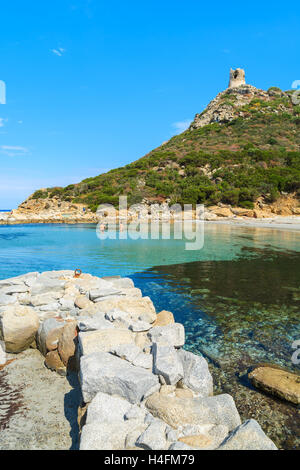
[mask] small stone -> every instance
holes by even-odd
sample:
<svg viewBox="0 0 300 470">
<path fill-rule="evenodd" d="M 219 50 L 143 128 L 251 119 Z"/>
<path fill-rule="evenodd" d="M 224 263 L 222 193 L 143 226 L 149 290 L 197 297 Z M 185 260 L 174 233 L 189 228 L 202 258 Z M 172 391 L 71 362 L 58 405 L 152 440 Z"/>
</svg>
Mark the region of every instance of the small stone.
<svg viewBox="0 0 300 470">
<path fill-rule="evenodd" d="M 61 375 L 66 375 L 66 368 L 61 359 L 57 351 L 51 351 L 46 354 L 45 361 L 45 366 L 51 370 L 55 371 Z"/>
<path fill-rule="evenodd" d="M 124 399 L 117 397 L 111 396 L 105 393 L 98 392 L 89 405 L 87 410 L 87 414 L 86 423 L 88 424 L 94 421 L 105 422 L 109 423 L 116 421 L 123 421 L 126 414 L 132 407 L 131 403 Z"/>
<path fill-rule="evenodd" d="M 132 363 L 134 366 L 141 367 L 147 369 L 152 370 L 153 366 L 153 357 L 151 354 L 147 354 L 140 352 L 136 358 L 132 361 Z"/>
<path fill-rule="evenodd" d="M 183 325 L 179 323 L 176 323 L 161 327 L 159 326 L 154 327 L 148 332 L 148 336 L 153 343 L 164 343 L 178 348 L 183 346 L 185 341 L 185 334 Z"/>
<path fill-rule="evenodd" d="M 77 370 L 77 361 L 75 353 L 76 352 L 77 336 L 77 325 L 76 321 L 72 321 L 66 323 L 63 328 L 59 339 L 58 346 L 58 351 L 64 365 L 70 370 Z"/>
<path fill-rule="evenodd" d="M 148 427 L 141 435 L 137 440 L 136 445 L 141 447 L 146 450 L 162 450 L 166 449 L 167 445 L 166 436 L 166 423 L 160 420 L 155 420 L 150 423 Z"/>
<path fill-rule="evenodd" d="M 133 405 L 125 414 L 125 416 L 124 416 L 126 420 L 139 420 L 143 422 L 144 422 L 146 411 L 139 406 L 137 405 Z"/>
<path fill-rule="evenodd" d="M 100 330 L 105 329 L 109 329 L 114 328 L 113 324 L 110 321 L 106 320 L 103 313 L 97 313 L 91 317 L 78 317 L 77 322 L 78 320 L 78 326 L 79 330 L 83 332 Z"/>
<path fill-rule="evenodd" d="M 68 296 L 65 296 L 61 298 L 60 301 L 59 300 L 61 306 L 60 309 L 65 311 L 69 311 L 73 309 L 74 307 L 74 300 L 73 298 Z"/>
<path fill-rule="evenodd" d="M 94 304 L 84 295 L 80 295 L 75 298 L 75 306 L 81 309 L 84 309 Z"/>
<path fill-rule="evenodd" d="M 183 376 L 183 369 L 182 364 L 180 360 L 174 347 L 158 343 L 154 343 L 153 348 L 153 369 L 154 373 L 164 377 L 165 383 L 169 385 L 173 385 L 177 383 Z"/>
<path fill-rule="evenodd" d="M 167 326 L 167 325 L 175 323 L 174 317 L 172 313 L 168 311 L 164 310 L 157 314 L 157 317 L 154 323 L 153 322 L 153 327 L 160 326 Z"/>
</svg>

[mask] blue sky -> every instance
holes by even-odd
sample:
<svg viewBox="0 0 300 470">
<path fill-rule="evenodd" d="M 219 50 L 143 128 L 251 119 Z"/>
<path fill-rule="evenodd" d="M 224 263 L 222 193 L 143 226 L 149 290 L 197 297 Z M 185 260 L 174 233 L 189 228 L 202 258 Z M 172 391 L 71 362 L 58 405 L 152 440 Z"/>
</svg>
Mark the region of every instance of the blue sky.
<svg viewBox="0 0 300 470">
<path fill-rule="evenodd" d="M 6 104 L 0 104 L 0 208 L 11 208 L 16 206 L 37 188 L 69 184 L 135 160 L 177 133 L 220 91 L 227 87 L 230 66 L 246 68 L 246 82 L 265 89 L 274 85 L 289 90 L 294 80 L 300 79 L 299 42 L 299 5 L 295 2 L 287 7 L 275 2 L 212 2 L 165 0 L 122 1 L 82 0 L 21 1 L 11 0 L 0 6 L 0 79 L 7 84 Z"/>
</svg>

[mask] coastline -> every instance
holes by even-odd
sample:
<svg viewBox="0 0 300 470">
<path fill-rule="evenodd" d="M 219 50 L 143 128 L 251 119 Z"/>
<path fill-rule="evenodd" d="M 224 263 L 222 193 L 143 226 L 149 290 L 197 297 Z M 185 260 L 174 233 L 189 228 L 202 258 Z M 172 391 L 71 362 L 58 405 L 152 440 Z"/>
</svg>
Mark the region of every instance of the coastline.
<svg viewBox="0 0 300 470">
<path fill-rule="evenodd" d="M 209 220 L 204 219 L 204 224 L 215 225 L 213 224 L 224 225 L 229 225 L 234 227 L 251 228 L 263 228 L 287 230 L 300 231 L 300 216 L 275 216 L 270 218 L 256 218 L 258 219 L 243 217 L 239 217 L 229 218 L 219 217 L 213 220 L 209 219 Z M 66 224 L 70 225 L 83 224 L 96 224 L 104 220 L 98 219 L 96 216 L 92 218 L 85 217 L 83 218 L 67 219 L 57 218 L 42 219 L 38 218 L 34 219 L 30 218 L 26 219 L 14 219 L 8 218 L 4 219 L 0 219 L 0 226 L 25 225 L 44 224 L 48 224 L 52 225 L 57 224 Z M 143 219 L 139 220 L 141 224 L 151 222 L 152 218 L 146 219 L 148 220 Z M 196 222 L 200 222 L 200 219 L 190 219 Z M 171 219 L 172 224 L 177 220 Z M 165 222 L 167 220 L 158 220 L 161 222 Z M 112 222 L 109 219 L 108 222 Z"/>
</svg>

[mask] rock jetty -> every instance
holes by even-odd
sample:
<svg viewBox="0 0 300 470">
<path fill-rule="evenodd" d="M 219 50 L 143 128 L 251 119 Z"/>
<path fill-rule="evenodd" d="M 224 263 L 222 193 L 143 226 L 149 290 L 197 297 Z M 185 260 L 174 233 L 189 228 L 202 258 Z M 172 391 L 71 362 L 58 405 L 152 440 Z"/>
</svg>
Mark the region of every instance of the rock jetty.
<svg viewBox="0 0 300 470">
<path fill-rule="evenodd" d="M 81 424 L 80 449 L 85 450 L 99 449 L 104 450 L 199 450 L 203 449 L 236 450 L 260 449 L 275 450 L 276 446 L 265 434 L 258 423 L 253 418 L 242 423 L 233 399 L 229 394 L 213 395 L 213 382 L 206 359 L 184 349 L 185 334 L 183 325 L 175 321 L 171 312 L 163 311 L 157 314 L 150 298 L 142 296 L 142 292 L 134 286 L 132 279 L 115 276 L 100 278 L 85 273 L 76 278 L 72 271 L 53 271 L 41 273 L 35 272 L 10 279 L 0 281 L 0 363 L 6 363 L 4 348 L 7 354 L 21 352 L 28 348 L 37 348 L 45 358 L 45 366 L 64 376 L 70 371 L 78 371 L 83 401 L 79 411 L 79 419 Z"/>
</svg>

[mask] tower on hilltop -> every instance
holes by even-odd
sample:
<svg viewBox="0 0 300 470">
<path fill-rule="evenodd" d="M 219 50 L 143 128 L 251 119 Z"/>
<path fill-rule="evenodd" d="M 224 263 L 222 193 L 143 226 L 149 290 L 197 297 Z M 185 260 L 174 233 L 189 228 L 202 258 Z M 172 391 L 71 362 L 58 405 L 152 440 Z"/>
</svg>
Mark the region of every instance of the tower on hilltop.
<svg viewBox="0 0 300 470">
<path fill-rule="evenodd" d="M 246 84 L 245 79 L 245 71 L 242 69 L 238 68 L 234 70 L 232 69 L 230 69 L 230 73 L 229 88 L 232 88 L 237 87 L 241 85 L 245 85 Z"/>
</svg>

